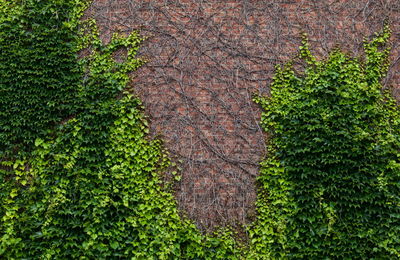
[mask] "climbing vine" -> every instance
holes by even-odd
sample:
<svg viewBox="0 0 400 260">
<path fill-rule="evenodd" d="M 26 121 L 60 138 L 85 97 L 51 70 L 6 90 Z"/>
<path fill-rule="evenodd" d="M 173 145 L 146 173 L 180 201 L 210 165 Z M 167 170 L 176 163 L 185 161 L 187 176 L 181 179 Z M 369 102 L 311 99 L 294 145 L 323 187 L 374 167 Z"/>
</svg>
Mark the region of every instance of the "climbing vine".
<svg viewBox="0 0 400 260">
<path fill-rule="evenodd" d="M 129 81 L 128 73 L 137 70 L 145 61 L 135 55 L 143 39 L 137 31 L 127 35 L 115 34 L 107 45 L 101 42 L 94 19 L 80 20 L 90 1 L 29 0 L 12 2 L 0 0 L 0 148 L 0 256 L 9 259 L 112 259 L 116 258 L 151 259 L 267 259 L 294 258 L 368 258 L 391 259 L 400 255 L 400 170 L 399 159 L 400 137 L 398 107 L 388 93 L 383 95 L 380 81 L 387 71 L 388 41 L 390 34 L 388 26 L 371 41 L 365 43 L 366 61 L 350 57 L 339 50 L 333 50 L 327 60 L 317 61 L 310 53 L 306 39 L 301 47 L 299 56 L 307 68 L 303 73 L 296 72 L 292 62 L 277 70 L 271 88 L 271 96 L 254 99 L 263 107 L 262 125 L 270 134 L 268 156 L 263 163 L 258 181 L 257 219 L 249 229 L 249 247 L 244 246 L 232 238 L 233 231 L 221 230 L 212 235 L 203 235 L 192 222 L 178 212 L 172 188 L 173 180 L 165 184 L 161 175 L 174 168 L 161 141 L 148 138 L 148 124 L 140 100 L 126 91 Z M 121 49 L 126 51 L 125 57 L 116 57 Z M 172 175 L 180 179 L 175 171 Z"/>
<path fill-rule="evenodd" d="M 295 70 L 292 62 L 277 68 L 271 88 L 271 96 L 254 98 L 264 109 L 261 124 L 271 134 L 267 158 L 263 162 L 259 179 L 260 192 L 257 204 L 259 215 L 251 230 L 251 245 L 254 257 L 310 259 L 318 258 L 363 259 L 393 259 L 400 256 L 400 240 L 398 235 L 400 230 L 400 175 L 399 152 L 400 144 L 399 111 L 392 97 L 382 90 L 381 80 L 388 70 L 388 51 L 387 42 L 390 36 L 390 31 L 387 25 L 374 39 L 364 44 L 365 60 L 350 57 L 337 49 L 333 50 L 326 60 L 319 61 L 310 53 L 306 39 L 300 49 L 300 57 L 306 68 L 302 73 Z"/>
<path fill-rule="evenodd" d="M 203 235 L 191 221 L 179 215 L 171 186 L 161 182 L 161 174 L 173 166 L 160 140 L 147 139 L 148 125 L 139 99 L 124 91 L 129 83 L 128 73 L 140 67 L 145 62 L 135 56 L 142 39 L 136 31 L 126 36 L 115 34 L 109 44 L 102 44 L 94 20 L 79 21 L 87 2 L 78 1 L 30 0 L 11 4 L 7 1 L 1 1 L 2 12 L 0 42 L 7 51 L 3 57 L 1 70 L 2 104 L 5 117 L 1 121 L 2 134 L 1 138 L 2 152 L 0 175 L 0 255 L 5 258 L 16 259 L 67 259 L 71 258 L 94 259 L 125 258 L 144 259 L 225 259 L 236 258 L 240 254 L 236 243 L 230 236 L 230 232 L 222 231 L 213 236 Z M 115 57 L 115 53 L 123 48 L 128 52 L 124 59 Z M 22 36 L 18 36 L 16 45 L 12 44 L 13 35 L 20 30 Z M 26 30 L 22 21 L 34 27 Z M 18 56 L 11 56 L 14 49 L 18 50 Z M 43 63 L 35 63 L 36 59 L 44 59 Z M 37 45 L 29 46 L 26 39 Z M 38 56 L 30 61 L 32 53 Z M 82 57 L 78 59 L 78 51 Z"/>
<path fill-rule="evenodd" d="M 79 111 L 81 102 L 78 97 L 79 89 L 80 68 L 76 61 L 78 37 L 75 30 L 79 22 L 78 18 L 86 6 L 85 2 L 69 1 L 7 1 L 1 0 L 0 5 L 0 47 L 1 51 L 0 60 L 0 156 L 6 156 L 17 151 L 21 152 L 30 150 L 36 137 L 47 135 L 52 128 L 63 119 Z"/>
</svg>

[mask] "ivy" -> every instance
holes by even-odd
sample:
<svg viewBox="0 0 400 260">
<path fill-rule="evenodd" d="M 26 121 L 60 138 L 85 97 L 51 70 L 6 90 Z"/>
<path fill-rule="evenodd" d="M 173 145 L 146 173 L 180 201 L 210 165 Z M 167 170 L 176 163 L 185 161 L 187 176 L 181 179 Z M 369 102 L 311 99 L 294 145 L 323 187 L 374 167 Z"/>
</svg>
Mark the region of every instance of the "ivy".
<svg viewBox="0 0 400 260">
<path fill-rule="evenodd" d="M 36 137 L 46 135 L 52 127 L 63 119 L 79 111 L 78 86 L 80 75 L 80 68 L 76 62 L 77 54 L 77 36 L 75 30 L 78 24 L 78 17 L 87 5 L 73 0 L 61 1 L 52 1 L 48 0 L 40 1 L 10 1 L 0 0 L 0 7 L 0 110 L 0 156 L 10 155 L 17 150 L 29 151 Z"/>
<path fill-rule="evenodd" d="M 139 68 L 145 61 L 135 56 L 143 39 L 137 31 L 127 35 L 114 34 L 110 43 L 105 44 L 100 40 L 95 20 L 80 20 L 90 1 L 70 0 L 35 0 L 13 1 L 0 0 L 0 257 L 8 259 L 220 259 L 353 258 L 392 259 L 400 256 L 400 173 L 399 169 L 400 123 L 399 111 L 393 98 L 382 90 L 381 81 L 388 69 L 388 41 L 390 34 L 388 27 L 365 45 L 365 59 L 352 58 L 337 49 L 332 51 L 327 60 L 319 61 L 311 55 L 305 38 L 299 56 L 307 67 L 303 73 L 296 72 L 291 62 L 277 69 L 271 88 L 271 97 L 255 97 L 264 110 L 261 124 L 270 134 L 268 155 L 261 165 L 257 205 L 258 217 L 249 229 L 250 240 L 247 247 L 233 239 L 234 231 L 222 229 L 211 235 L 203 235 L 195 225 L 178 211 L 172 188 L 174 180 L 165 184 L 162 175 L 175 167 L 160 140 L 148 138 L 148 123 L 140 100 L 128 92 L 129 73 Z M 126 58 L 117 60 L 114 55 L 121 49 L 126 50 Z"/>
<path fill-rule="evenodd" d="M 151 140 L 147 137 L 148 125 L 140 100 L 125 91 L 129 82 L 128 73 L 137 69 L 145 62 L 135 55 L 143 39 L 136 31 L 126 36 L 115 34 L 109 44 L 102 44 L 94 20 L 79 21 L 88 2 L 48 0 L 44 1 L 28 0 L 15 3 L 1 0 L 0 43 L 5 50 L 1 59 L 1 102 L 2 109 L 1 134 L 0 205 L 0 256 L 9 259 L 113 259 L 121 258 L 146 259 L 237 259 L 242 254 L 230 231 L 221 230 L 213 236 L 203 235 L 191 221 L 179 214 L 171 185 L 163 183 L 161 175 L 173 166 L 160 140 Z M 123 61 L 118 61 L 114 58 L 116 51 L 124 48 L 128 53 Z M 78 53 L 89 53 L 78 59 Z"/>
<path fill-rule="evenodd" d="M 303 74 L 295 70 L 292 62 L 277 68 L 272 84 L 270 97 L 256 97 L 255 101 L 264 108 L 261 124 L 270 135 L 267 158 L 263 161 L 259 178 L 258 217 L 250 231 L 252 258 L 340 259 L 394 259 L 400 257 L 400 161 L 400 117 L 398 108 L 392 97 L 382 90 L 381 80 L 387 72 L 389 49 L 386 44 L 390 36 L 389 26 L 385 26 L 384 30 L 373 39 L 364 43 L 365 59 L 353 58 L 337 49 L 333 50 L 326 60 L 318 61 L 310 53 L 306 39 L 300 49 L 299 57 L 306 66 Z"/>
</svg>

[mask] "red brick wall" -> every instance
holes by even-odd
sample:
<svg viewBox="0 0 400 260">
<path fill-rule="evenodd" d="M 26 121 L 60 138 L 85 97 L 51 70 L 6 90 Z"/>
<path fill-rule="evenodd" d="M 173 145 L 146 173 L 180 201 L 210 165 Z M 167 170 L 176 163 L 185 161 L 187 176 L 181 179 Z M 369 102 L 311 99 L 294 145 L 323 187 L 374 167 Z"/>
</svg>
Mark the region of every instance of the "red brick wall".
<svg viewBox="0 0 400 260">
<path fill-rule="evenodd" d="M 308 32 L 313 53 L 321 57 L 326 56 L 330 49 L 337 45 L 355 55 L 362 55 L 362 37 L 369 37 L 375 32 L 380 30 L 385 19 L 390 19 L 393 31 L 392 67 L 385 82 L 387 86 L 399 86 L 400 80 L 399 62 L 400 30 L 400 0 L 312 0 L 262 1 L 164 0 L 145 1 L 135 0 L 95 0 L 88 12 L 98 20 L 103 38 L 107 41 L 110 31 L 128 32 L 140 28 L 143 34 L 150 37 L 143 45 L 140 54 L 151 61 L 136 73 L 131 87 L 143 100 L 151 122 L 152 132 L 165 140 L 167 147 L 176 161 L 181 160 L 181 173 L 183 177 L 177 188 L 176 196 L 180 207 L 201 227 L 207 229 L 229 222 L 246 223 L 254 216 L 255 184 L 259 161 L 265 156 L 265 137 L 259 126 L 260 110 L 250 99 L 254 92 L 267 93 L 273 72 L 274 65 L 282 63 L 293 57 L 301 41 L 300 32 Z M 396 88 L 393 92 L 398 95 Z"/>
</svg>

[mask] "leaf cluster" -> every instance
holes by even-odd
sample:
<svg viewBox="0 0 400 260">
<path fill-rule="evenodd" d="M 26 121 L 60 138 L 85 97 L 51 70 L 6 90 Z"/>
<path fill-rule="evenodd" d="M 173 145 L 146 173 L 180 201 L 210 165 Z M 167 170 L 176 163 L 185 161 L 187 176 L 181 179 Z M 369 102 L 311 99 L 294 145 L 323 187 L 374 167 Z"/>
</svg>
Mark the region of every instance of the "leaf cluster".
<svg viewBox="0 0 400 260">
<path fill-rule="evenodd" d="M 60 121 L 78 112 L 79 108 L 78 83 L 81 75 L 80 68 L 76 62 L 77 54 L 77 35 L 75 31 L 79 22 L 78 18 L 87 4 L 86 2 L 78 2 L 74 0 L 58 1 L 43 0 L 12 1 L 0 0 L 0 7 L 0 156 L 8 156 L 18 151 L 29 151 L 36 137 L 43 137 Z"/>
<path fill-rule="evenodd" d="M 398 108 L 392 97 L 382 89 L 381 80 L 387 72 L 389 49 L 386 44 L 390 36 L 389 26 L 385 26 L 384 30 L 371 40 L 364 43 L 365 59 L 353 58 L 337 49 L 333 50 L 326 60 L 318 61 L 311 55 L 306 39 L 300 49 L 300 58 L 307 65 L 303 73 L 296 72 L 291 62 L 277 69 L 272 84 L 270 97 L 256 97 L 255 101 L 264 109 L 261 124 L 270 135 L 268 154 L 262 165 L 259 181 L 258 218 L 251 228 L 251 246 L 255 258 L 345 259 L 392 259 L 400 257 L 400 170 L 400 117 Z"/>
</svg>

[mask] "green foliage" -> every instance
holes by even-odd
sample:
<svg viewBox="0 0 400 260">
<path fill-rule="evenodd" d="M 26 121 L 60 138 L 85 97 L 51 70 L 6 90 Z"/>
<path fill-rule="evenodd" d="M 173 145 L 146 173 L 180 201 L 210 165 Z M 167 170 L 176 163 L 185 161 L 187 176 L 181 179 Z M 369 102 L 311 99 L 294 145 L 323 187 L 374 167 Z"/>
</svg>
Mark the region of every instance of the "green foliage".
<svg viewBox="0 0 400 260">
<path fill-rule="evenodd" d="M 271 96 L 254 98 L 264 109 L 261 123 L 270 135 L 268 154 L 262 165 L 261 173 L 258 179 L 260 194 L 257 202 L 258 216 L 250 231 L 252 258 L 263 259 L 297 258 L 302 259 L 394 259 L 400 257 L 400 165 L 399 161 L 400 137 L 400 117 L 397 105 L 389 94 L 382 94 L 381 79 L 385 76 L 388 66 L 388 50 L 386 46 L 391 32 L 387 26 L 373 40 L 364 44 L 366 60 L 350 57 L 339 50 L 333 50 L 327 60 L 317 61 L 310 53 L 306 39 L 300 49 L 300 56 L 306 65 L 305 73 L 297 73 L 290 62 L 282 68 L 278 67 L 272 83 Z"/>
<path fill-rule="evenodd" d="M 0 19 L 0 44 L 4 51 L 1 62 L 1 90 L 0 94 L 2 110 L 0 144 L 2 149 L 0 177 L 0 257 L 10 259 L 115 259 L 119 258 L 148 259 L 238 259 L 242 253 L 229 231 L 221 231 L 214 236 L 202 235 L 192 222 L 179 215 L 171 187 L 161 182 L 160 174 L 168 169 L 172 164 L 160 141 L 147 139 L 148 127 L 139 99 L 123 92 L 129 81 L 128 73 L 140 67 L 144 61 L 134 56 L 142 39 L 136 31 L 127 36 L 115 35 L 107 46 L 100 41 L 94 21 L 78 22 L 86 2 L 49 0 L 45 1 L 28 0 L 11 4 L 7 1 L 0 1 L 2 15 Z M 121 62 L 114 59 L 115 52 L 122 48 L 127 50 L 127 57 Z M 84 49 L 88 55 L 78 60 L 76 52 Z"/>
<path fill-rule="evenodd" d="M 194 225 L 187 220 L 180 218 L 173 195 L 169 190 L 162 188 L 159 173 L 171 164 L 157 140 L 146 141 L 147 124 L 140 109 L 140 100 L 126 96 L 116 102 L 101 105 L 98 109 L 72 119 L 61 127 L 58 138 L 46 140 L 36 139 L 37 148 L 30 159 L 30 170 L 25 169 L 25 162 L 15 162 L 13 173 L 22 187 L 13 186 L 5 200 L 7 204 L 3 217 L 4 234 L 2 238 L 2 252 L 5 257 L 60 259 L 70 258 L 101 259 L 123 257 L 166 259 L 187 258 L 227 259 L 234 249 L 234 244 L 217 238 L 207 238 L 201 235 Z"/>
<path fill-rule="evenodd" d="M 43 0 L 12 1 L 0 0 L 0 7 L 0 110 L 0 156 L 8 155 L 17 150 L 23 150 L 27 151 L 31 148 L 36 137 L 46 135 L 49 129 L 66 117 L 75 113 L 79 110 L 78 85 L 80 74 L 80 68 L 76 62 L 77 38 L 75 31 L 79 20 L 77 19 L 85 7 L 86 3 L 79 3 L 75 0 L 57 1 Z"/>
<path fill-rule="evenodd" d="M 174 166 L 160 140 L 149 140 L 148 126 L 140 100 L 124 92 L 129 82 L 128 73 L 137 69 L 145 62 L 135 56 L 142 39 L 136 31 L 126 36 L 115 34 L 109 44 L 102 44 L 94 20 L 79 20 L 89 2 L 77 0 L 35 0 L 13 1 L 0 0 L 0 182 L 0 257 L 8 259 L 209 259 L 358 258 L 393 259 L 400 256 L 400 176 L 399 172 L 400 124 L 399 112 L 393 99 L 388 94 L 382 94 L 380 81 L 388 69 L 386 44 L 390 34 L 387 27 L 370 42 L 365 43 L 366 59 L 363 63 L 335 49 L 326 61 L 317 61 L 311 54 L 305 40 L 299 54 L 308 66 L 303 74 L 296 73 L 290 63 L 276 70 L 270 98 L 261 97 L 256 100 L 264 109 L 262 125 L 271 135 L 268 158 L 262 163 L 257 204 L 258 216 L 250 229 L 249 248 L 241 247 L 230 230 L 220 230 L 212 236 L 202 234 L 191 221 L 179 214 L 170 183 L 162 183 L 161 174 Z M 128 51 L 124 60 L 117 61 L 114 54 L 121 49 Z"/>
</svg>

